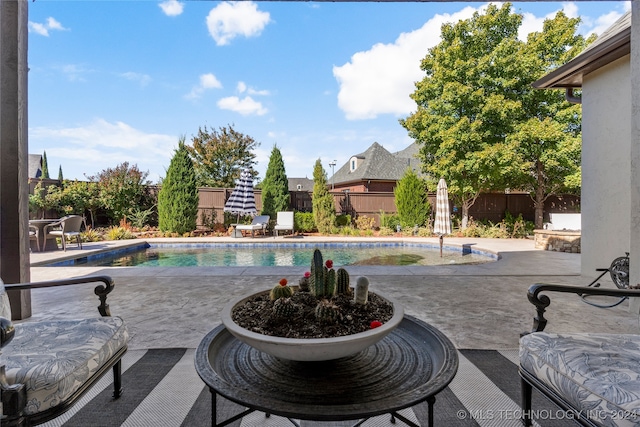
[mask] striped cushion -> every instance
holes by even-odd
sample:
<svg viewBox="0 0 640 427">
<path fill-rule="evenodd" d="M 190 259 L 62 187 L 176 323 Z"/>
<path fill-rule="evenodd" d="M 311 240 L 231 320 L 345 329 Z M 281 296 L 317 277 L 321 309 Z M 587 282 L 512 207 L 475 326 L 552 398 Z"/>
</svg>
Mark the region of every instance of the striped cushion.
<svg viewBox="0 0 640 427">
<path fill-rule="evenodd" d="M 557 334 L 538 332 L 521 337 L 519 354 L 521 367 L 534 376 L 584 414 L 589 414 L 593 421 L 604 426 L 640 426 L 640 335 L 596 334 Z"/>
<path fill-rule="evenodd" d="M 27 397 L 26 414 L 32 414 L 46 410 L 63 402 L 77 390 L 115 354 L 127 344 L 128 334 L 122 318 L 116 317 L 92 318 L 94 319 L 27 322 L 16 325 L 15 338 L 5 347 L 0 355 L 0 365 L 6 365 L 7 382 L 11 384 L 22 383 L 26 385 Z"/>
</svg>

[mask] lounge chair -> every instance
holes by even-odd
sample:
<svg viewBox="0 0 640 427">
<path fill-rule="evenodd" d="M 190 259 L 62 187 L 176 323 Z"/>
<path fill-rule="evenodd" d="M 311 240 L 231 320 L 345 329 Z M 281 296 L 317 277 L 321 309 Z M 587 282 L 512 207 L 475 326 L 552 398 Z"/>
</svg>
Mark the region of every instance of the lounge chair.
<svg viewBox="0 0 640 427">
<path fill-rule="evenodd" d="M 276 238 L 278 235 L 278 231 L 283 230 L 285 231 L 288 230 L 293 234 L 294 232 L 294 212 L 278 212 L 277 215 L 276 225 L 274 227 L 274 234 Z"/>
<path fill-rule="evenodd" d="M 256 231 L 262 231 L 263 235 L 266 235 L 266 231 L 270 218 L 267 214 L 262 216 L 258 216 L 254 217 L 251 224 L 240 224 L 236 225 L 235 229 L 241 231 L 251 231 L 251 236 L 254 237 Z"/>
<path fill-rule="evenodd" d="M 84 221 L 83 217 L 76 215 L 70 215 L 62 218 L 57 222 L 44 226 L 44 238 L 46 242 L 47 236 L 55 236 L 61 238 L 63 250 L 66 251 L 67 241 L 74 238 L 80 249 L 82 249 L 82 242 L 80 230 Z"/>
</svg>

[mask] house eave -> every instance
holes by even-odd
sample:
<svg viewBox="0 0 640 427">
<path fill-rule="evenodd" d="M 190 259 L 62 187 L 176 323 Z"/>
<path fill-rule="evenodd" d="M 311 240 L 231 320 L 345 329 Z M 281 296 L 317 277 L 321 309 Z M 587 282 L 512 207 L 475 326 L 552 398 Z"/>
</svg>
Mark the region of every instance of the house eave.
<svg viewBox="0 0 640 427">
<path fill-rule="evenodd" d="M 596 70 L 618 59 L 630 54 L 630 41 L 631 27 L 624 29 L 599 45 L 585 51 L 572 60 L 533 83 L 533 87 L 541 89 L 556 88 L 573 88 L 582 87 L 583 77 Z"/>
</svg>

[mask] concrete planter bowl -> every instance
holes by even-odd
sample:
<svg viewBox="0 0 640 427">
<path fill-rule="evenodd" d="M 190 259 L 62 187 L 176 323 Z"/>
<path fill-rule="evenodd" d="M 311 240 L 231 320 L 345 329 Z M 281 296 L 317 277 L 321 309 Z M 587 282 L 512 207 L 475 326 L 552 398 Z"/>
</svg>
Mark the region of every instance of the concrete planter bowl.
<svg viewBox="0 0 640 427">
<path fill-rule="evenodd" d="M 380 341 L 397 327 L 404 317 L 404 311 L 401 305 L 396 301 L 377 293 L 375 294 L 393 304 L 393 315 L 391 319 L 379 327 L 360 333 L 332 338 L 319 338 L 307 339 L 285 338 L 265 335 L 249 331 L 241 327 L 232 320 L 231 313 L 235 307 L 258 295 L 268 293 L 267 290 L 232 300 L 224 306 L 221 316 L 222 322 L 229 332 L 239 340 L 256 349 L 276 357 L 283 359 L 299 361 L 320 361 L 337 359 L 355 354 Z"/>
</svg>

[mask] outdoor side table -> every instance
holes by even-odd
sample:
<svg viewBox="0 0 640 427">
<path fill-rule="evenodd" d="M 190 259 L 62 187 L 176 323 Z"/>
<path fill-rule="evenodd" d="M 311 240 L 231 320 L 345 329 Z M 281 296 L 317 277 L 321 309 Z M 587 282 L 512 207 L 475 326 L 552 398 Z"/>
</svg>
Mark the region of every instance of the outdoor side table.
<svg viewBox="0 0 640 427">
<path fill-rule="evenodd" d="M 280 359 L 259 351 L 238 340 L 222 325 L 209 332 L 197 347 L 195 358 L 196 371 L 212 393 L 212 426 L 225 426 L 256 410 L 288 418 L 295 425 L 294 419 L 321 421 L 361 420 L 356 425 L 373 416 L 388 414 L 410 426 L 418 426 L 396 412 L 426 401 L 429 407 L 429 425 L 433 426 L 433 413 L 435 398 L 453 379 L 458 369 L 457 351 L 449 339 L 436 328 L 412 316 L 405 316 L 399 327 L 378 343 L 352 356 L 329 361 L 315 362 L 303 362 Z M 218 424 L 216 408 L 217 394 L 248 409 Z"/>
</svg>

